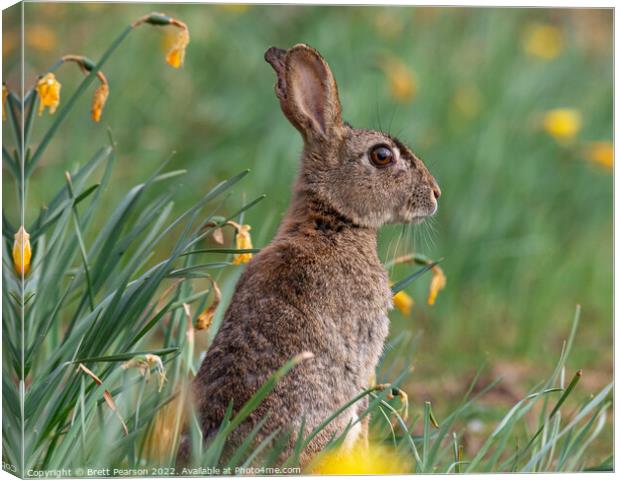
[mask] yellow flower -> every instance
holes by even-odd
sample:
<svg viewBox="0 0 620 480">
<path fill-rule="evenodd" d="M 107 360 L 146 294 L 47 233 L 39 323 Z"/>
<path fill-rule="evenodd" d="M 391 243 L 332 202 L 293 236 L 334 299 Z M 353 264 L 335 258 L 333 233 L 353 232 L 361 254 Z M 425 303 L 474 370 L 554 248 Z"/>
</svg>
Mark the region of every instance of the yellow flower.
<svg viewBox="0 0 620 480">
<path fill-rule="evenodd" d="M 414 99 L 417 92 L 417 81 L 415 73 L 403 62 L 396 58 L 390 58 L 382 62 L 384 71 L 389 83 L 390 92 L 394 99 L 400 102 L 405 103 Z"/>
<path fill-rule="evenodd" d="M 109 93 L 109 89 L 108 85 L 104 83 L 99 86 L 95 91 L 93 96 L 91 108 L 92 119 L 96 122 L 99 122 L 101 118 L 103 108 L 107 100 Z"/>
<path fill-rule="evenodd" d="M 412 467 L 411 462 L 402 455 L 397 453 L 395 449 L 379 444 L 370 444 L 368 449 L 359 442 L 349 450 L 344 448 L 332 450 L 323 455 L 319 455 L 316 460 L 308 468 L 308 473 L 329 475 L 390 474 L 399 474 L 411 472 Z"/>
<path fill-rule="evenodd" d="M 548 134 L 560 142 L 569 142 L 574 139 L 581 128 L 582 121 L 580 112 L 576 109 L 562 108 L 551 110 L 545 113 L 543 121 L 543 128 Z"/>
<path fill-rule="evenodd" d="M 33 48 L 45 52 L 49 52 L 53 51 L 57 43 L 57 38 L 55 33 L 47 27 L 43 25 L 31 25 L 26 30 L 25 39 L 28 45 Z"/>
<path fill-rule="evenodd" d="M 203 311 L 198 317 L 195 326 L 196 330 L 206 330 L 210 327 L 214 317 L 216 310 L 220 303 L 221 299 L 221 292 L 216 282 L 212 280 L 212 284 L 214 295 L 213 301 L 210 306 Z"/>
<path fill-rule="evenodd" d="M 470 86 L 468 87 L 459 87 L 456 91 L 452 100 L 455 109 L 462 115 L 467 118 L 474 118 L 479 112 L 481 108 L 482 99 L 479 91 L 476 87 Z"/>
<path fill-rule="evenodd" d="M 249 232 L 251 228 L 249 225 L 238 225 L 236 229 L 236 249 L 252 249 L 253 247 L 251 237 Z M 239 254 L 235 254 L 233 260 L 233 264 L 238 265 L 243 264 L 249 262 L 252 257 L 252 253 L 241 253 Z"/>
<path fill-rule="evenodd" d="M 250 6 L 251 5 L 243 4 L 222 4 L 216 6 L 224 11 L 228 11 L 234 13 L 244 13 L 249 10 Z"/>
<path fill-rule="evenodd" d="M 414 300 L 403 290 L 400 291 L 393 295 L 393 301 L 395 308 L 399 310 L 403 315 L 408 316 L 411 314 L 411 311 L 414 304 Z"/>
<path fill-rule="evenodd" d="M 590 144 L 587 150 L 587 159 L 591 162 L 599 165 L 611 170 L 613 169 L 614 151 L 613 144 L 608 141 L 603 141 L 599 142 L 594 142 Z"/>
<path fill-rule="evenodd" d="M 29 273 L 31 257 L 30 235 L 26 231 L 21 225 L 14 237 L 14 241 L 12 253 L 14 268 L 18 275 L 23 276 L 27 275 Z"/>
<path fill-rule="evenodd" d="M 550 60 L 555 58 L 560 54 L 563 47 L 563 35 L 560 29 L 552 25 L 544 24 L 533 24 L 526 29 L 523 41 L 523 46 L 526 52 L 531 55 L 544 60 Z"/>
<path fill-rule="evenodd" d="M 46 106 L 49 108 L 49 113 L 51 114 L 55 113 L 60 101 L 60 94 L 61 84 L 56 79 L 54 74 L 50 72 L 45 75 L 46 76 L 41 77 L 37 83 L 36 88 L 40 101 L 38 114 L 41 116 Z"/>
<path fill-rule="evenodd" d="M 2 89 L 2 119 L 5 120 L 6 116 L 5 107 L 6 99 L 8 95 L 8 90 L 7 86 L 3 82 Z"/>
<path fill-rule="evenodd" d="M 173 43 L 166 56 L 166 62 L 170 65 L 175 68 L 179 68 L 183 65 L 185 54 L 186 48 L 190 41 L 189 32 L 187 28 L 181 28 L 177 34 L 175 39 Z"/>
<path fill-rule="evenodd" d="M 440 291 L 445 288 L 447 281 L 446 277 L 443 271 L 440 267 L 436 265 L 432 268 L 433 274 L 429 288 L 428 303 L 430 305 L 434 305 L 437 296 Z"/>
</svg>

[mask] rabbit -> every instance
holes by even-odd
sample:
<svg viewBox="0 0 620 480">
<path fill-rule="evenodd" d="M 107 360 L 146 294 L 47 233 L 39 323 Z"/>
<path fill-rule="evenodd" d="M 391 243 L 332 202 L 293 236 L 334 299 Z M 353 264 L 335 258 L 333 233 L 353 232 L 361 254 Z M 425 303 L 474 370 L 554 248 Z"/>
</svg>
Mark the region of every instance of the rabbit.
<svg viewBox="0 0 620 480">
<path fill-rule="evenodd" d="M 364 390 L 373 376 L 388 333 L 388 312 L 392 307 L 392 295 L 386 271 L 377 255 L 377 231 L 383 224 L 419 222 L 437 212 L 440 188 L 421 160 L 396 138 L 378 131 L 357 129 L 342 121 L 338 89 L 330 68 L 318 51 L 305 44 L 298 44 L 287 50 L 273 47 L 266 50 L 265 59 L 274 69 L 277 77 L 275 92 L 284 115 L 301 134 L 304 144 L 299 172 L 290 206 L 272 242 L 253 257 L 239 279 L 229 307 L 195 378 L 192 387 L 205 444 L 216 434 L 232 398 L 234 415 L 244 405 L 271 374 L 293 357 L 303 352 L 314 354 L 284 376 L 261 404 L 229 437 L 227 447 L 231 453 L 265 415 L 266 419 L 256 438 L 257 444 L 277 430 L 291 432 L 282 459 L 292 452 L 297 434 L 307 435 L 336 410 Z M 346 449 L 358 442 L 367 442 L 369 415 L 360 418 L 368 403 L 362 400 L 346 410 L 320 432 L 302 452 L 301 464 L 306 465 L 330 440 L 351 426 L 343 442 Z"/>
</svg>

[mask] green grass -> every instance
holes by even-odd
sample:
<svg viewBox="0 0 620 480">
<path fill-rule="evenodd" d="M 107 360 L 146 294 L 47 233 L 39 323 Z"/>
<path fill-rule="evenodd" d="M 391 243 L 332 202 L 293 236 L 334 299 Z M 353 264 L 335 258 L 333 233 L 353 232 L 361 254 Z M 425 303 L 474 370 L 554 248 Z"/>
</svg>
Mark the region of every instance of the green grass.
<svg viewBox="0 0 620 480">
<path fill-rule="evenodd" d="M 175 5 L 166 11 L 188 23 L 192 38 L 183 69 L 176 71 L 164 64 L 160 28 L 144 26 L 124 39 L 103 66 L 112 90 L 100 126 L 88 120 L 91 86 L 73 66 L 56 71 L 63 85 L 60 109 L 54 116 L 29 117 L 26 203 L 18 196 L 19 166 L 27 154 L 11 143 L 11 116 L 4 122 L 3 323 L 3 436 L 5 460 L 19 465 L 20 392 L 23 387 L 27 466 L 144 465 L 147 440 L 158 410 L 172 400 L 216 330 L 224 308 L 219 309 L 212 329 L 188 341 L 186 330 L 208 303 L 211 276 L 221 285 L 226 305 L 240 269 L 230 266 L 232 245 L 215 249 L 202 225 L 231 218 L 251 224 L 255 247 L 267 245 L 287 205 L 302 142 L 280 113 L 273 92 L 273 74 L 261 57 L 266 48 L 305 41 L 317 47 L 331 64 L 340 86 L 345 117 L 356 126 L 382 127 L 403 138 L 424 158 L 443 189 L 440 209 L 430 231 L 388 227 L 381 232 L 380 253 L 385 262 L 412 250 L 441 261 L 449 281 L 434 307 L 425 306 L 428 273 L 405 287 L 417 301 L 412 319 L 393 312 L 390 342 L 378 378 L 410 393 L 412 420 L 386 424 L 386 417 L 397 417 L 398 400 L 387 401 L 387 393 L 370 392 L 374 436 L 416 459 L 416 471 L 539 471 L 610 467 L 609 383 L 611 379 L 612 283 L 612 181 L 609 173 L 586 162 L 583 150 L 588 141 L 612 139 L 611 15 L 604 11 L 461 9 L 254 7 L 244 13 L 209 6 Z M 66 52 L 103 60 L 111 41 L 150 6 L 26 4 L 26 28 L 45 26 L 52 34 L 51 51 L 27 42 L 27 86 Z M 550 21 L 562 30 L 565 44 L 559 57 L 548 62 L 525 55 L 520 40 L 528 24 Z M 572 106 L 582 113 L 585 125 L 571 145 L 560 144 L 540 130 L 540 118 L 547 109 Z M 411 103 L 394 101 L 379 65 L 385 54 L 398 57 L 417 73 L 418 93 Z M 506 361 L 531 367 L 519 379 L 517 404 L 510 398 L 488 405 L 481 390 L 495 379 L 494 366 Z M 11 265 L 10 251 L 22 208 L 33 247 L 33 263 L 22 292 Z M 162 392 L 133 369 L 122 369 L 123 361 L 155 351 L 164 359 L 168 380 Z M 468 118 L 454 106 L 453 96 L 463 88 L 479 92 L 480 110 Z M 275 456 L 250 444 L 234 461 Z M 581 380 L 564 400 L 575 371 L 600 379 L 586 388 Z M 394 265 L 389 272 L 395 283 L 414 273 L 411 265 Z M 569 319 L 576 302 L 584 307 L 578 336 Z M 203 453 L 204 466 L 217 464 L 219 443 Z M 76 368 L 82 362 L 104 382 L 102 387 Z M 459 388 L 449 394 L 432 380 L 444 377 Z M 16 70 L 8 68 L 4 78 L 17 94 Z M 475 385 L 470 378 L 483 362 L 489 366 Z M 103 401 L 106 388 L 115 400 L 116 413 Z M 437 430 L 429 419 L 429 399 L 440 423 Z M 5 54 L 5 66 L 15 62 L 16 50 Z M 474 422 L 483 422 L 482 433 L 472 434 Z M 25 305 L 23 338 L 19 311 Z M 388 18 L 388 32 L 376 22 Z M 124 436 L 120 416 L 130 432 Z"/>
</svg>

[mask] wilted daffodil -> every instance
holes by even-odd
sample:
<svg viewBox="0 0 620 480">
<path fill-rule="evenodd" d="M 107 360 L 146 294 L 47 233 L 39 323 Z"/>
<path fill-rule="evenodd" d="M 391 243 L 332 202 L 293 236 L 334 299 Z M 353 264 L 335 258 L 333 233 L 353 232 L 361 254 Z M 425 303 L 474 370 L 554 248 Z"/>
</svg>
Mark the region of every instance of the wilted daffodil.
<svg viewBox="0 0 620 480">
<path fill-rule="evenodd" d="M 411 314 L 412 307 L 414 306 L 414 300 L 403 290 L 402 290 L 393 295 L 393 299 L 394 307 L 400 311 L 403 315 L 408 316 Z"/>
<path fill-rule="evenodd" d="M 173 42 L 166 55 L 166 62 L 174 68 L 179 68 L 183 65 L 186 48 L 190 41 L 189 29 L 185 23 L 177 19 L 162 13 L 154 12 L 141 17 L 132 23 L 133 28 L 143 24 L 148 24 L 156 26 L 173 26 L 179 29 Z"/>
<path fill-rule="evenodd" d="M 433 275 L 429 288 L 428 303 L 430 305 L 434 305 L 437 296 L 440 291 L 445 288 L 447 281 L 446 277 L 443 271 L 439 266 L 435 265 L 432 269 Z"/>
<path fill-rule="evenodd" d="M 37 92 L 39 96 L 39 107 L 38 114 L 41 115 L 47 106 L 49 109 L 49 114 L 54 114 L 60 102 L 60 95 L 61 85 L 57 80 L 54 74 L 50 72 L 45 75 L 38 80 L 36 87 Z"/>
<path fill-rule="evenodd" d="M 179 68 L 183 65 L 185 56 L 185 52 L 186 48 L 189 43 L 190 39 L 189 35 L 189 31 L 186 27 L 180 29 L 177 34 L 175 39 L 166 56 L 166 62 L 171 66 L 175 68 Z"/>
<path fill-rule="evenodd" d="M 576 109 L 564 108 L 560 108 L 551 110 L 545 113 L 543 121 L 543 128 L 548 134 L 561 143 L 565 143 L 573 140 L 581 129 L 582 120 L 580 112 Z"/>
<path fill-rule="evenodd" d="M 155 371 L 158 379 L 158 391 L 162 391 L 166 378 L 165 368 L 161 359 L 158 355 L 150 354 L 145 354 L 136 356 L 122 364 L 123 369 L 136 368 L 142 376 L 149 380 L 151 372 L 151 367 L 155 367 Z"/>
<path fill-rule="evenodd" d="M 95 122 L 99 122 L 102 114 L 103 108 L 107 100 L 109 93 L 109 88 L 107 83 L 102 83 L 95 91 L 93 97 L 91 106 L 91 110 L 92 118 Z"/>
<path fill-rule="evenodd" d="M 14 268 L 17 274 L 21 276 L 29 273 L 32 251 L 31 253 L 30 236 L 26 231 L 23 226 L 22 225 L 14 236 L 14 241 L 12 253 Z"/>
<path fill-rule="evenodd" d="M 251 228 L 249 225 L 236 225 L 236 237 L 235 237 L 237 249 L 252 249 L 253 247 L 251 237 L 249 232 Z M 252 257 L 252 253 L 240 253 L 234 255 L 232 264 L 238 265 L 246 263 L 250 261 Z"/>
<path fill-rule="evenodd" d="M 221 299 L 221 292 L 216 282 L 212 280 L 212 285 L 214 296 L 213 300 L 210 306 L 203 311 L 198 317 L 195 326 L 196 330 L 207 330 L 211 325 L 217 309 L 220 303 Z"/>
</svg>

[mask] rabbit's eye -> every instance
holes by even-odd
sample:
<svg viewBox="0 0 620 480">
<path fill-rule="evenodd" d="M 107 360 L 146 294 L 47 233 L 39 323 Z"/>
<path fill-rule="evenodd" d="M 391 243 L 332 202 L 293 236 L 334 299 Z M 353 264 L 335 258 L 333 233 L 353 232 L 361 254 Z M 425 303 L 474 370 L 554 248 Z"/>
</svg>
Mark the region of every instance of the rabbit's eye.
<svg viewBox="0 0 620 480">
<path fill-rule="evenodd" d="M 394 155 L 391 149 L 385 145 L 378 145 L 371 148 L 369 155 L 371 161 L 375 166 L 380 168 L 385 167 L 391 164 L 394 159 Z"/>
</svg>

